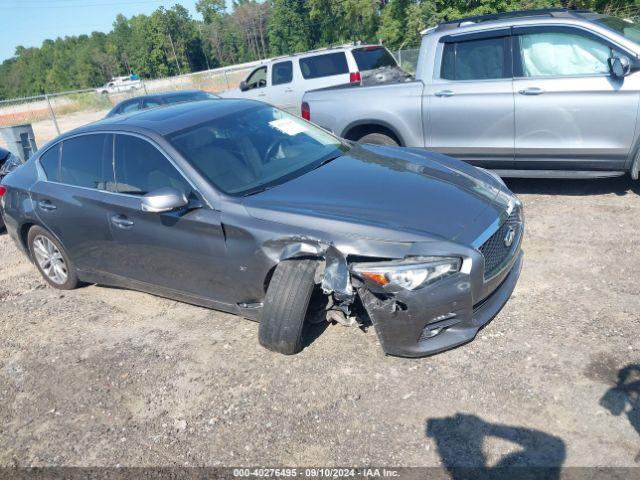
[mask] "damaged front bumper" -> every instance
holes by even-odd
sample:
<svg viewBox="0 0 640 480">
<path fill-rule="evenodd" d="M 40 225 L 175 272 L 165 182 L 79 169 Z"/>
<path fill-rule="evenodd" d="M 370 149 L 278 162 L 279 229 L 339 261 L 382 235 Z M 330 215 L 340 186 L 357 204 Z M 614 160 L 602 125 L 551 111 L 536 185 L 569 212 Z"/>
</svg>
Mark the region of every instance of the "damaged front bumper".
<svg viewBox="0 0 640 480">
<path fill-rule="evenodd" d="M 434 354 L 471 341 L 480 329 L 496 316 L 509 299 L 515 287 L 521 271 L 523 253 L 519 250 L 501 274 L 499 279 L 494 279 L 491 290 L 480 300 L 474 302 L 474 292 L 478 292 L 477 275 L 462 272 L 442 280 L 427 288 L 410 291 L 404 291 L 388 295 L 374 292 L 364 286 L 358 287 L 358 292 L 375 328 L 385 353 L 392 355 L 407 357 L 420 357 Z"/>
</svg>

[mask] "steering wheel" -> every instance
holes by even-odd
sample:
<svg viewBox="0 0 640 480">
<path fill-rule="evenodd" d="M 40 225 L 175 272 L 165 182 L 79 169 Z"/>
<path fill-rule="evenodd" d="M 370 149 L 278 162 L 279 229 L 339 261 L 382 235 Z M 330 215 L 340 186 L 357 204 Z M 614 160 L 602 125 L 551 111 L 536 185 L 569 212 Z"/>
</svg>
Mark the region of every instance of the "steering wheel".
<svg viewBox="0 0 640 480">
<path fill-rule="evenodd" d="M 276 154 L 278 149 L 288 143 L 288 138 L 276 138 L 266 150 L 265 163 L 269 163 Z"/>
</svg>

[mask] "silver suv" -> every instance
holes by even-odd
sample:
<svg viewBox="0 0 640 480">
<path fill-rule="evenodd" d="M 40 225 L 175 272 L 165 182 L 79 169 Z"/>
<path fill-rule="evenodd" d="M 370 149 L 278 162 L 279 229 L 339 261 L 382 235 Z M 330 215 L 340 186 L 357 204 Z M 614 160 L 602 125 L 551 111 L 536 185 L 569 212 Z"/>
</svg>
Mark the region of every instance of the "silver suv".
<svg viewBox="0 0 640 480">
<path fill-rule="evenodd" d="M 415 81 L 360 88 L 334 89 L 307 93 L 303 99 L 302 116 L 350 140 L 426 148 L 448 154 L 476 165 L 496 170 L 501 176 L 558 177 L 596 177 L 620 175 L 627 171 L 638 178 L 640 74 L 640 25 L 629 20 L 579 10 L 550 9 L 514 12 L 454 20 L 424 32 Z"/>
</svg>

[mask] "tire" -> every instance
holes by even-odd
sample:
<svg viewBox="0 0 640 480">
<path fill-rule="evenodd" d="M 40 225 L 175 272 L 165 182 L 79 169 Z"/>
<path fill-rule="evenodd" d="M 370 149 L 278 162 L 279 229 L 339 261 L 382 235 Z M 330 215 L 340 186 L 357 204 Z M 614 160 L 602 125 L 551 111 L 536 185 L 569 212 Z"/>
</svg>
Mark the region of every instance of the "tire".
<svg viewBox="0 0 640 480">
<path fill-rule="evenodd" d="M 76 288 L 79 284 L 77 273 L 75 266 L 62 246 L 55 237 L 46 230 L 38 226 L 33 226 L 28 232 L 28 245 L 31 256 L 36 266 L 45 280 L 54 288 L 64 290 L 70 290 Z M 47 255 L 49 255 L 49 265 L 51 265 L 51 258 L 56 259 L 56 264 L 47 269 L 47 262 L 42 260 Z M 56 248 L 46 248 L 51 245 Z M 64 271 L 64 276 L 60 273 Z"/>
<path fill-rule="evenodd" d="M 259 341 L 262 346 L 270 350 L 287 355 L 292 355 L 301 351 L 303 347 L 303 335 L 306 324 L 305 319 L 312 294 L 315 286 L 314 281 L 317 261 L 306 259 L 302 260 L 284 260 L 277 266 L 267 290 L 262 310 L 259 328 Z"/>
<path fill-rule="evenodd" d="M 399 144 L 396 140 L 389 136 L 385 134 L 379 133 L 371 133 L 361 137 L 358 141 L 358 143 L 365 144 L 385 145 L 390 146 L 399 146 Z"/>
</svg>

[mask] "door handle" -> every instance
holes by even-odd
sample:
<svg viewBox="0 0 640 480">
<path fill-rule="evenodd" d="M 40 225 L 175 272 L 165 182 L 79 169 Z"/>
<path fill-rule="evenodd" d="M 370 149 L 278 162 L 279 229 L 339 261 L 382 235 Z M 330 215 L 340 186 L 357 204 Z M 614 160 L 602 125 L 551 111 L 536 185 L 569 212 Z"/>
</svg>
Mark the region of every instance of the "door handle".
<svg viewBox="0 0 640 480">
<path fill-rule="evenodd" d="M 259 93 L 258 96 L 263 97 L 267 96 L 266 95 L 266 93 Z"/>
<path fill-rule="evenodd" d="M 435 96 L 440 97 L 451 97 L 455 95 L 455 94 L 453 91 L 449 90 L 442 90 L 434 93 Z"/>
<path fill-rule="evenodd" d="M 292 93 L 294 90 L 292 88 L 288 88 L 284 90 L 286 91 L 284 92 L 288 93 Z"/>
<path fill-rule="evenodd" d="M 541 89 L 537 87 L 530 87 L 525 89 L 519 90 L 519 94 L 524 95 L 540 95 L 544 93 L 544 90 Z"/>
<path fill-rule="evenodd" d="M 54 211 L 58 208 L 56 206 L 52 204 L 49 200 L 41 200 L 38 204 L 39 208 L 45 211 Z"/>
<path fill-rule="evenodd" d="M 132 227 L 135 223 L 127 217 L 123 215 L 115 215 L 111 217 L 111 220 L 114 225 L 119 228 L 123 228 L 123 229 Z"/>
</svg>

